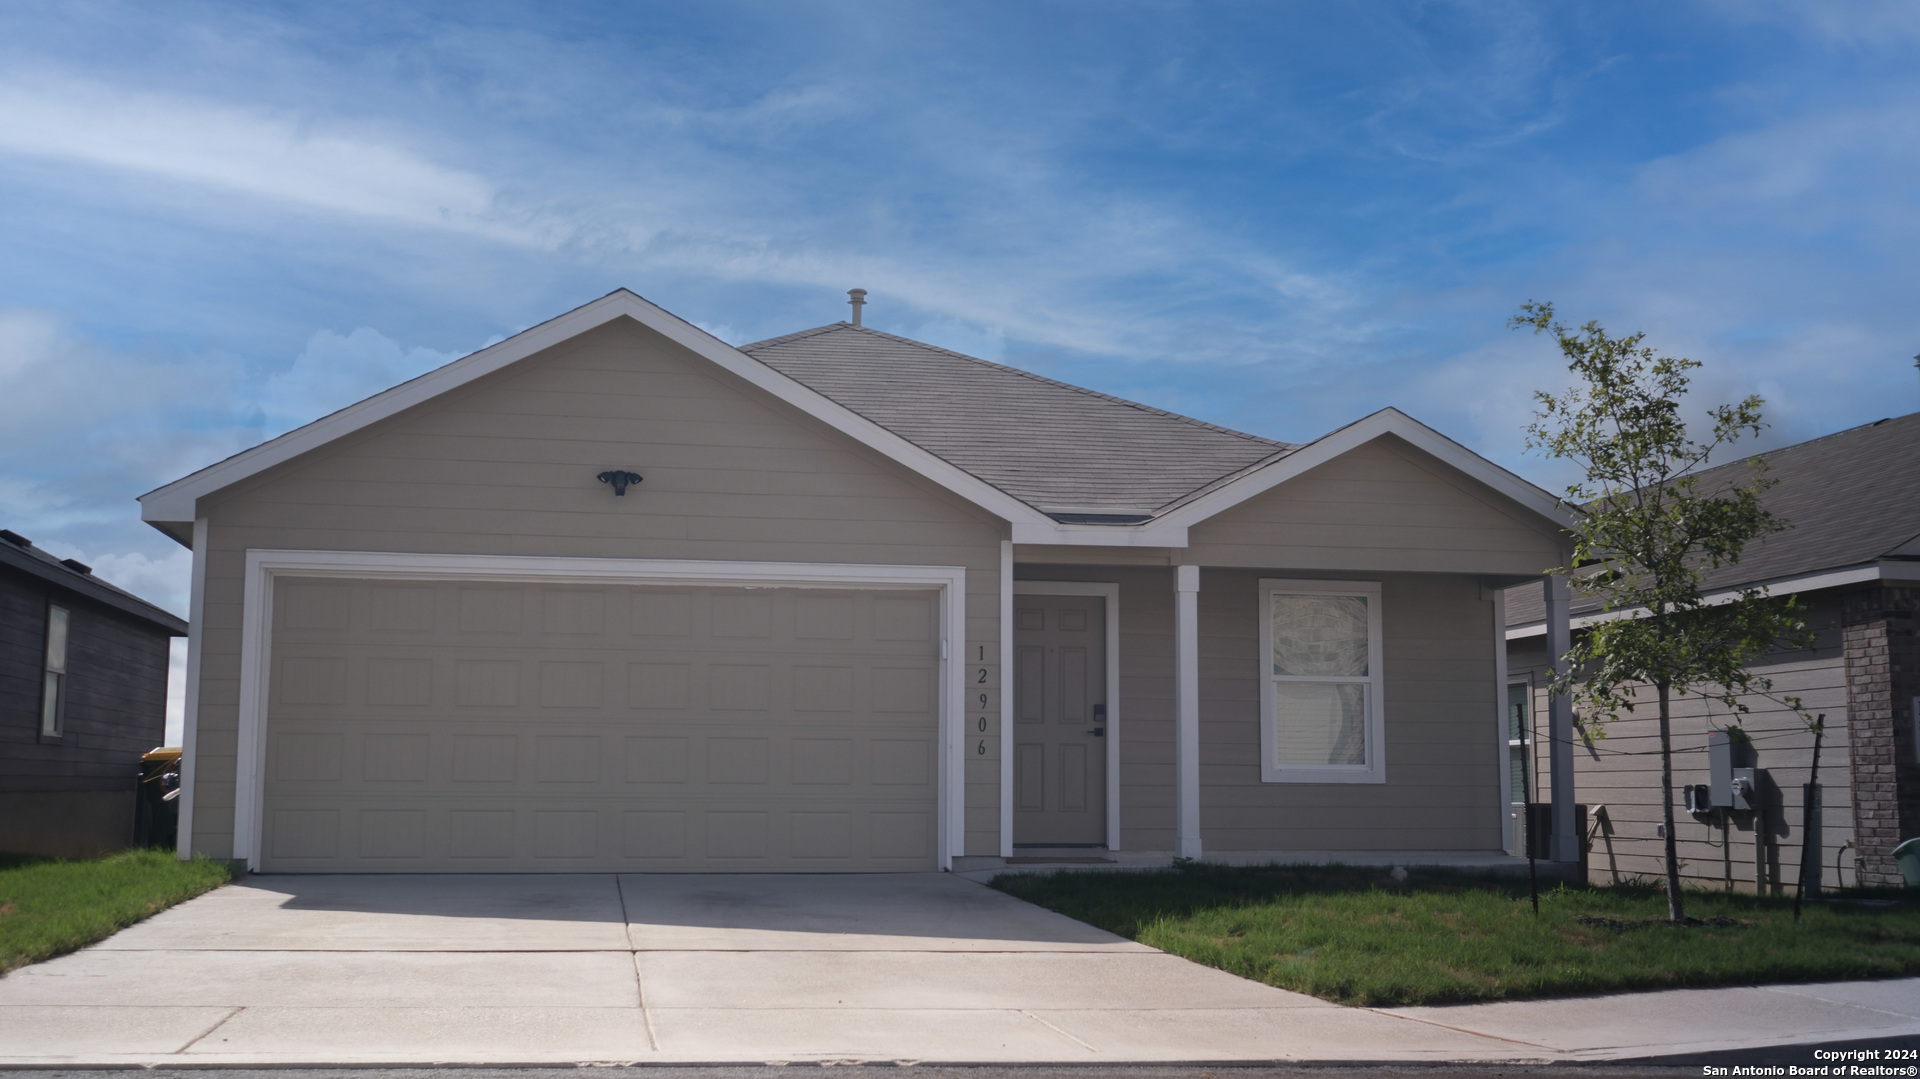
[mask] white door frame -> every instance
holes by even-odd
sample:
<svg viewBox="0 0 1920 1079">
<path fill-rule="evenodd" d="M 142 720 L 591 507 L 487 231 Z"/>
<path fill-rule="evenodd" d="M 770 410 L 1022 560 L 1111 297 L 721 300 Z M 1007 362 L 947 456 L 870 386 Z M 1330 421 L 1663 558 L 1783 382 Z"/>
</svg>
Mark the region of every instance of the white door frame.
<svg viewBox="0 0 1920 1079">
<path fill-rule="evenodd" d="M 1106 846 L 1111 851 L 1121 850 L 1120 792 L 1119 584 L 1110 582 L 1069 582 L 1018 580 L 1013 583 L 1013 595 L 1097 596 L 1105 599 L 1105 681 L 1107 711 L 1105 745 L 1106 792 L 1105 796 Z M 1003 770 L 1001 809 L 1003 820 L 1012 821 L 1014 793 L 1010 768 Z M 1013 750 L 1013 710 L 1009 705 L 1002 710 L 1001 744 L 1010 761 Z M 1014 672 L 1009 668 L 1004 683 L 1005 700 L 1011 701 L 1014 690 Z M 1003 630 L 1003 638 L 1011 643 L 1014 629 L 1010 616 Z M 1010 838 L 1003 856 L 1011 856 Z"/>
<path fill-rule="evenodd" d="M 964 688 L 955 657 L 965 641 L 965 568 L 952 566 L 887 565 L 597 558 L 248 549 L 244 583 L 239 720 L 236 767 L 234 857 L 245 859 L 250 870 L 259 868 L 264 823 L 267 695 L 271 658 L 273 586 L 276 577 L 304 577 L 590 583 L 608 584 L 668 582 L 693 585 L 801 588 L 856 588 L 938 590 L 940 594 L 940 642 L 936 832 L 938 869 L 949 870 L 964 841 Z"/>
</svg>

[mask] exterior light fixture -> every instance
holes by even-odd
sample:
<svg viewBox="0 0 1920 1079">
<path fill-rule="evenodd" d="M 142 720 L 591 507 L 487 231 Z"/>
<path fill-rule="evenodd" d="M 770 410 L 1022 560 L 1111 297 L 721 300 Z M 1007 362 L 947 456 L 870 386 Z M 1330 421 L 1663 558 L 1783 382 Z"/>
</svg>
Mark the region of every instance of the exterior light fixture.
<svg viewBox="0 0 1920 1079">
<path fill-rule="evenodd" d="M 629 485 L 636 485 L 642 482 L 643 477 L 636 472 L 624 470 L 610 470 L 599 473 L 597 479 L 601 482 L 613 485 L 615 496 L 624 496 L 626 489 Z"/>
</svg>

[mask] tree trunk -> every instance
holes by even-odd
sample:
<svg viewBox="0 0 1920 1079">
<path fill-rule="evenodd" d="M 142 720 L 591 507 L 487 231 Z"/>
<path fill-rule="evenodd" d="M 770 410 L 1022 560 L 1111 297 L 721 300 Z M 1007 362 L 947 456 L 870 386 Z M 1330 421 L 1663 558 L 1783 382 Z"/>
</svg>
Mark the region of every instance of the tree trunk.
<svg viewBox="0 0 1920 1079">
<path fill-rule="evenodd" d="M 1670 684 L 1663 681 L 1657 683 L 1661 773 L 1662 811 L 1664 827 L 1664 860 L 1670 921 L 1677 924 L 1684 921 L 1683 901 L 1679 883 L 1672 769 L 1670 726 Z"/>
</svg>

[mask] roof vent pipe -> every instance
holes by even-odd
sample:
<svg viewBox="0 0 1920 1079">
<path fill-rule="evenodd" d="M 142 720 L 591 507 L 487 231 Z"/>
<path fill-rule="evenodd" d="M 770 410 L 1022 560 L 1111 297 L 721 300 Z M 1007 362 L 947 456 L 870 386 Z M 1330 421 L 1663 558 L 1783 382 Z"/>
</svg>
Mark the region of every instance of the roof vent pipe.
<svg viewBox="0 0 1920 1079">
<path fill-rule="evenodd" d="M 859 328 L 862 324 L 862 308 L 865 303 L 866 289 L 855 288 L 847 291 L 850 298 L 848 302 L 852 309 L 851 325 Z"/>
</svg>

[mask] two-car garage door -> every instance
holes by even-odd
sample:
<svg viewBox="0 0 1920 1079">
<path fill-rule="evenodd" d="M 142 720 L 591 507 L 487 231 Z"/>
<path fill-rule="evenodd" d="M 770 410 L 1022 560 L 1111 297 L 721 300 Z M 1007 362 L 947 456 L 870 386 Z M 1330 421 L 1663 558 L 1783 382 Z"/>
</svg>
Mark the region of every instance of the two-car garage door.
<svg viewBox="0 0 1920 1079">
<path fill-rule="evenodd" d="M 280 578 L 274 587 L 261 868 L 268 871 L 897 870 L 934 868 L 939 604 L 931 592 Z"/>
</svg>

